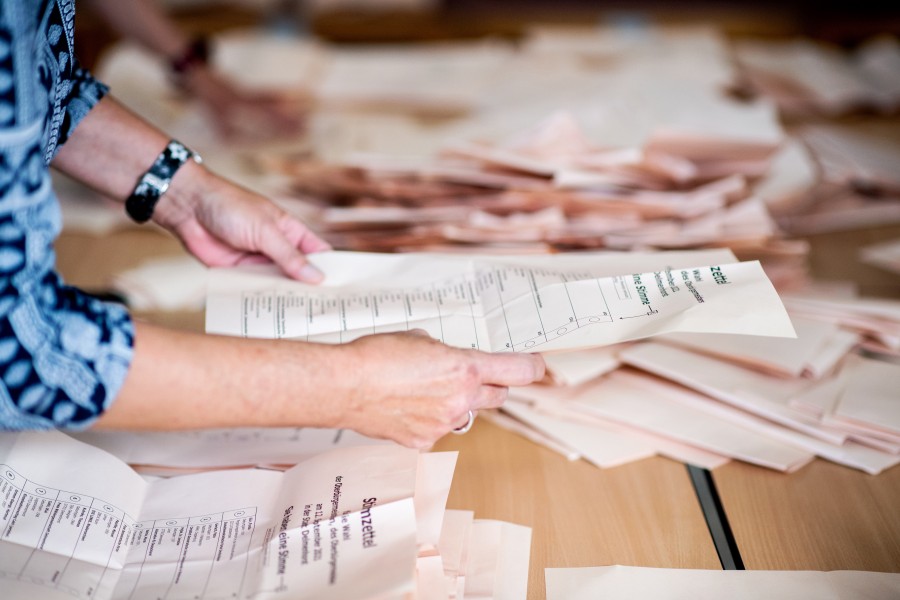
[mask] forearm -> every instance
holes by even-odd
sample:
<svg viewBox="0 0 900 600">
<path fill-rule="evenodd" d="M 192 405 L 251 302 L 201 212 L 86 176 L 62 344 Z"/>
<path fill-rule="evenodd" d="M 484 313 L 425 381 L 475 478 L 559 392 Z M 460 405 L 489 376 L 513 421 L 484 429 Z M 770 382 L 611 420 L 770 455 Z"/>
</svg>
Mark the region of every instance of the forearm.
<svg viewBox="0 0 900 600">
<path fill-rule="evenodd" d="M 122 202 L 127 198 L 144 172 L 152 165 L 169 140 L 166 135 L 127 109 L 112 98 L 107 96 L 96 105 L 84 118 L 66 143 L 60 149 L 53 162 L 54 167 L 109 197 Z M 196 176 L 202 169 L 188 169 L 189 163 L 177 173 L 170 190 L 173 194 L 179 194 L 182 183 L 187 185 L 190 175 L 184 175 L 192 170 Z"/>
<path fill-rule="evenodd" d="M 210 336 L 165 329 L 136 321 L 134 357 L 123 387 L 112 405 L 96 423 L 99 428 L 166 430 L 215 427 L 274 426 L 340 427 L 344 419 L 336 396 L 352 393 L 355 386 L 341 365 L 349 348 L 287 341 L 278 342 Z"/>
<path fill-rule="evenodd" d="M 136 0 L 92 0 L 91 5 L 109 25 L 122 36 L 136 40 L 152 51 L 170 59 L 170 60 L 183 54 L 189 42 L 184 33 L 175 26 L 159 8 L 156 2 Z"/>
<path fill-rule="evenodd" d="M 425 448 L 446 433 L 468 421 L 467 413 L 502 405 L 509 385 L 526 385 L 544 377 L 544 365 L 539 356 L 524 354 L 492 354 L 452 348 L 419 333 L 369 335 L 339 346 L 290 341 L 256 340 L 175 332 L 137 322 L 133 358 L 124 383 L 115 400 L 97 422 L 99 428 L 166 430 L 213 427 L 272 426 L 347 428 L 372 437 L 387 438 L 412 447 Z"/>
<path fill-rule="evenodd" d="M 123 203 L 134 190 L 141 177 L 151 166 L 166 146 L 170 139 L 167 135 L 130 111 L 113 98 L 107 96 L 99 102 L 81 122 L 66 144 L 61 147 L 53 162 L 54 167 L 113 200 Z M 215 175 L 198 163 L 188 160 L 175 174 L 166 193 L 160 199 L 154 214 L 182 214 L 205 196 L 210 197 L 236 189 L 234 185 Z"/>
</svg>

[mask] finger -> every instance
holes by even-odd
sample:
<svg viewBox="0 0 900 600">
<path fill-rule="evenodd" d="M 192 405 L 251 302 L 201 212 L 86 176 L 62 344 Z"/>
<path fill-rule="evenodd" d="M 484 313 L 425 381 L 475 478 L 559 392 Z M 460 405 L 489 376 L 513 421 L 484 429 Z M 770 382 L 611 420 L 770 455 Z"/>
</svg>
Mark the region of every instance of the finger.
<svg viewBox="0 0 900 600">
<path fill-rule="evenodd" d="M 291 243 L 302 252 L 306 254 L 324 251 L 332 250 L 331 245 L 319 237 L 314 233 L 300 220 L 288 214 L 284 214 L 278 221 L 279 228 Z"/>
<path fill-rule="evenodd" d="M 407 331 L 407 333 L 420 337 L 424 337 L 429 338 L 431 337 L 427 330 L 420 328 L 415 328 Z"/>
<path fill-rule="evenodd" d="M 284 273 L 293 278 L 303 282 L 315 284 L 321 282 L 324 278 L 324 274 L 307 260 L 306 256 L 292 244 L 286 238 L 278 228 L 272 227 L 268 232 L 264 232 L 260 244 L 260 251 L 267 256 L 282 269 Z"/>
<path fill-rule="evenodd" d="M 541 380 L 544 376 L 546 367 L 543 358 L 536 354 L 512 353 L 485 354 L 479 365 L 479 371 L 482 377 L 482 383 L 504 386 L 517 386 L 526 385 Z"/>
<path fill-rule="evenodd" d="M 501 407 L 508 397 L 508 388 L 494 385 L 482 385 L 479 389 L 474 400 L 471 404 L 471 409 L 476 410 Z"/>
</svg>

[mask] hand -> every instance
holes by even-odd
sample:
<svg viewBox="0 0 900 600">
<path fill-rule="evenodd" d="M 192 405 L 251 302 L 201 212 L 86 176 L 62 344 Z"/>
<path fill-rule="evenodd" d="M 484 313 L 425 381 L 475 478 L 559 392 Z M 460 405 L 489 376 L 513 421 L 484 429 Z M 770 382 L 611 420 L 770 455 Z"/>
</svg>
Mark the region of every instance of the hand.
<svg viewBox="0 0 900 600">
<path fill-rule="evenodd" d="M 191 253 L 207 266 L 230 266 L 271 261 L 278 265 L 286 275 L 304 282 L 319 283 L 324 275 L 306 259 L 306 254 L 332 249 L 330 245 L 314 234 L 304 223 L 290 215 L 266 198 L 219 178 L 195 163 L 189 162 L 177 173 L 171 190 L 161 198 L 154 212 L 154 221 L 173 232 Z"/>
<path fill-rule="evenodd" d="M 387 438 L 409 447 L 424 449 L 455 428 L 465 425 L 468 411 L 499 407 L 506 399 L 509 386 L 530 384 L 543 378 L 545 369 L 544 360 L 538 355 L 507 353 L 493 354 L 449 347 L 418 332 L 368 335 L 345 346 L 351 358 L 346 365 L 351 390 L 337 401 L 345 401 L 339 425 L 372 437 Z"/>
<path fill-rule="evenodd" d="M 216 126 L 225 137 L 246 140 L 261 140 L 277 137 L 283 138 L 302 134 L 305 124 L 305 116 L 312 104 L 310 97 L 304 94 L 249 92 L 241 89 L 204 67 L 197 67 L 184 77 L 185 86 L 210 112 Z"/>
</svg>

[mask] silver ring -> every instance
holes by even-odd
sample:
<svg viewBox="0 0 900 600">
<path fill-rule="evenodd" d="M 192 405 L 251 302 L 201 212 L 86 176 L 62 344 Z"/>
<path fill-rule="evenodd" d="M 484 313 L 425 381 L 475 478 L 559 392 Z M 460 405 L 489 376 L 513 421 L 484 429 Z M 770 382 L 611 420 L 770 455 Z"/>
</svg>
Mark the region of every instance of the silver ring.
<svg viewBox="0 0 900 600">
<path fill-rule="evenodd" d="M 468 421 L 462 426 L 454 429 L 450 431 L 455 434 L 460 435 L 467 433 L 473 425 L 475 416 L 473 410 L 468 410 L 467 415 Z"/>
</svg>

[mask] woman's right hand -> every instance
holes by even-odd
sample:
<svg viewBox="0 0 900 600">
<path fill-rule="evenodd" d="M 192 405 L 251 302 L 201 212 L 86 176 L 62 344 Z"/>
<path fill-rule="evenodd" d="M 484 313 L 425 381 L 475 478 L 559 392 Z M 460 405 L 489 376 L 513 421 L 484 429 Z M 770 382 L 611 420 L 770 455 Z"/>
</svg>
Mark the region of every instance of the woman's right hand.
<svg viewBox="0 0 900 600">
<path fill-rule="evenodd" d="M 356 340 L 342 347 L 346 354 L 346 379 L 340 387 L 344 393 L 334 398 L 340 411 L 339 425 L 372 437 L 391 439 L 405 446 L 422 449 L 430 447 L 443 435 L 466 424 L 468 411 L 500 407 L 506 399 L 509 387 L 526 385 L 543 379 L 545 368 L 544 361 L 539 355 L 508 353 L 491 354 L 474 350 L 454 348 L 432 339 L 422 332 L 371 335 Z"/>
</svg>

